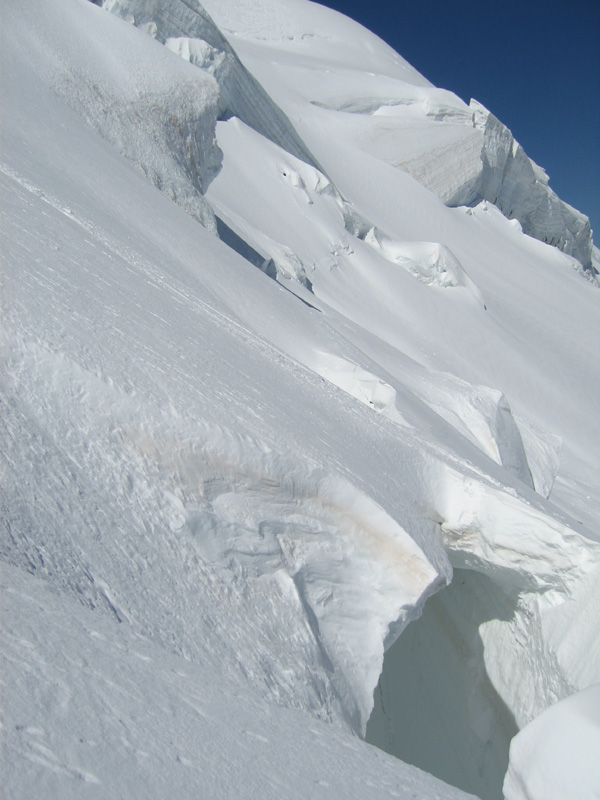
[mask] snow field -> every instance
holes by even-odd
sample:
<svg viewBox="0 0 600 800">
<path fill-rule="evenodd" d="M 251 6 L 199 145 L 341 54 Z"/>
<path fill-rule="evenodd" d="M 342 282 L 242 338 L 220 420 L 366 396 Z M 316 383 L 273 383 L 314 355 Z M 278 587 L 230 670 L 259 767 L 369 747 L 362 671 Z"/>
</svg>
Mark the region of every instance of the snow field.
<svg viewBox="0 0 600 800">
<path fill-rule="evenodd" d="M 376 702 L 387 710 L 377 744 L 485 798 L 499 796 L 511 736 L 556 701 L 598 680 L 598 541 L 592 488 L 598 471 L 595 330 L 600 330 L 597 288 L 574 270 L 575 260 L 528 236 L 486 200 L 473 208 L 448 209 L 428 188 L 445 182 L 428 162 L 471 147 L 489 117 L 434 87 L 375 37 L 330 10 L 298 0 L 206 4 L 216 23 L 198 3 L 117 0 L 100 9 L 84 0 L 33 0 L 26 6 L 8 2 L 3 27 L 5 122 L 3 126 L 3 587 L 7 643 L 3 650 L 9 768 L 3 789 L 18 797 L 41 794 L 115 796 L 177 791 L 183 796 L 305 796 L 460 797 L 462 793 L 361 743 L 385 653 L 389 651 Z M 425 187 L 391 161 L 385 129 L 408 131 L 402 157 L 415 159 Z M 499 144 L 518 154 L 512 135 L 495 126 Z M 521 191 L 523 180 L 511 172 L 501 191 Z M 469 187 L 474 179 L 472 149 L 463 165 Z M 516 167 L 544 176 L 522 155 Z M 513 774 L 523 774 L 517 743 Z"/>
</svg>

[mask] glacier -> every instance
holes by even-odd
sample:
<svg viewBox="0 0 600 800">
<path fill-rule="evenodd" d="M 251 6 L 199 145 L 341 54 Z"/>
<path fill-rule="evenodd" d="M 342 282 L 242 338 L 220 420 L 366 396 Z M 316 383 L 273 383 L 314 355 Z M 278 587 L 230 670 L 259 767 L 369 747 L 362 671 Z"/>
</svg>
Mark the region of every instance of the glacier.
<svg viewBox="0 0 600 800">
<path fill-rule="evenodd" d="M 545 733 L 547 718 L 581 736 L 599 735 L 595 698 L 583 724 L 579 710 L 600 679 L 598 358 L 600 299 L 589 221 L 555 197 L 544 174 L 491 112 L 432 85 L 382 41 L 348 18 L 305 0 L 104 0 L 7 0 L 3 7 L 2 556 L 3 791 L 12 797 L 51 796 L 311 797 L 549 797 L 550 785 L 572 796 L 591 797 L 598 781 L 588 758 Z"/>
</svg>

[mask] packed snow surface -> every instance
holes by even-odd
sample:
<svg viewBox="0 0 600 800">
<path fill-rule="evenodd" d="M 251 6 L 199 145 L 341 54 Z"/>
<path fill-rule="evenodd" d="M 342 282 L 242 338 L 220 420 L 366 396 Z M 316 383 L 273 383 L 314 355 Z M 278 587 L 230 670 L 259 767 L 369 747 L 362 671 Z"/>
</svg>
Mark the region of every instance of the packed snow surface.
<svg viewBox="0 0 600 800">
<path fill-rule="evenodd" d="M 600 292 L 583 274 L 590 237 L 578 212 L 568 213 L 504 127 L 485 110 L 434 86 L 377 38 L 348 18 L 304 0 L 191 0 L 28 0 L 3 6 L 2 581 L 3 789 L 7 796 L 180 797 L 465 797 L 499 798 L 513 735 L 508 782 L 538 781 L 542 771 L 523 772 L 523 754 L 535 738 L 542 765 L 560 744 L 537 735 L 535 718 L 558 701 L 600 680 L 598 485 L 600 446 L 598 419 Z M 542 200 L 522 214 L 503 206 L 525 193 L 532 169 Z M 361 741 L 366 736 L 402 762 Z"/>
<path fill-rule="evenodd" d="M 458 800 L 468 796 L 414 769 L 402 768 L 398 761 L 352 736 L 340 726 L 309 719 L 303 713 L 266 702 L 241 681 L 199 662 L 179 657 L 122 624 L 54 591 L 48 583 L 5 565 L 2 579 L 9 584 L 3 595 L 4 634 L 3 679 L 12 692 L 4 717 L 3 744 L 3 792 L 10 797 L 115 798 L 182 797 L 295 799 L 340 797 L 413 800 L 417 796 Z"/>
<path fill-rule="evenodd" d="M 568 797 L 590 800 L 600 795 L 600 765 L 598 759 L 600 748 L 600 684 L 596 684 L 551 706 L 522 730 L 514 739 L 511 745 L 509 769 L 504 784 L 504 793 L 507 800 L 557 800 Z"/>
</svg>

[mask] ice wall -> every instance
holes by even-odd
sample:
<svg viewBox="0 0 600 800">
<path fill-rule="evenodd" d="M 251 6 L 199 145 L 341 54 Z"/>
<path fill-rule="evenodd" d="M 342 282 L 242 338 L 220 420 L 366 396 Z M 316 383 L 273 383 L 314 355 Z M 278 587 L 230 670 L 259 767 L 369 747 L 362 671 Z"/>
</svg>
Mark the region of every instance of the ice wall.
<svg viewBox="0 0 600 800">
<path fill-rule="evenodd" d="M 179 0 L 167 4 L 158 0 L 105 0 L 100 5 L 139 28 L 197 67 L 207 71 L 216 78 L 220 88 L 221 98 L 221 117 L 237 116 L 247 124 L 300 159 L 314 165 L 315 160 L 284 113 L 269 96 L 258 82 L 242 64 L 233 49 L 204 8 L 197 0 L 186 2 Z"/>
<path fill-rule="evenodd" d="M 518 730 L 514 717 L 490 681 L 485 665 L 483 644 L 478 628 L 492 617 L 510 618 L 512 611 L 510 601 L 489 578 L 466 570 L 455 570 L 452 585 L 428 601 L 421 619 L 409 626 L 385 656 L 384 669 L 374 696 L 375 707 L 367 728 L 367 740 L 401 759 L 475 794 L 483 800 L 502 800 L 501 787 L 508 762 L 509 742 Z"/>
<path fill-rule="evenodd" d="M 484 133 L 479 162 L 475 174 L 471 165 L 472 174 L 466 174 L 463 186 L 445 201 L 450 205 L 472 204 L 484 199 L 493 202 L 508 219 L 517 219 L 521 224 L 524 232 L 577 258 L 587 270 L 592 267 L 592 235 L 589 221 L 587 217 L 561 200 L 549 186 L 549 179 L 545 172 L 530 159 L 507 127 L 477 101 L 471 100 L 470 107 L 473 114 L 473 126 Z"/>
<path fill-rule="evenodd" d="M 221 152 L 216 144 L 215 129 L 220 103 L 219 87 L 212 75 L 191 68 L 158 46 L 150 48 L 137 31 L 91 6 L 75 4 L 71 14 L 64 14 L 59 7 L 33 0 L 18 14 L 14 5 L 7 4 L 5 17 L 7 32 L 4 46 L 10 57 L 14 78 L 6 83 L 6 98 L 10 92 L 24 92 L 33 98 L 46 89 L 58 97 L 96 132 L 146 176 L 152 184 L 162 190 L 208 229 L 217 230 L 213 213 L 203 195 L 221 164 Z M 48 103 L 39 102 L 40 114 L 48 114 Z M 72 127 L 65 124 L 65 136 L 68 140 Z"/>
</svg>

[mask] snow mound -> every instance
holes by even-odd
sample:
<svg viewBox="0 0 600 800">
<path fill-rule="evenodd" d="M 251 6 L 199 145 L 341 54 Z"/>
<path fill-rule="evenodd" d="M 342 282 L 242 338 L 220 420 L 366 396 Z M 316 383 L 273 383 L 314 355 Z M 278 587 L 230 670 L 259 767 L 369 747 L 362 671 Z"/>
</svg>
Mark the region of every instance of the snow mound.
<svg viewBox="0 0 600 800">
<path fill-rule="evenodd" d="M 184 60 L 201 69 L 205 70 L 214 76 L 222 65 L 227 55 L 224 51 L 213 46 L 204 40 L 185 37 L 172 37 L 165 40 L 164 44 L 167 49 L 175 53 Z"/>
<path fill-rule="evenodd" d="M 415 107 L 410 110 L 419 113 L 436 121 L 463 124 L 470 124 L 471 115 L 468 109 L 452 92 L 432 87 L 425 88 L 398 81 L 394 83 L 384 79 L 381 86 L 381 92 L 376 95 L 358 96 L 353 93 L 330 98 L 327 102 L 314 100 L 312 104 L 332 110 L 356 114 L 372 115 L 388 118 L 396 116 L 401 117 L 405 115 L 407 107 Z M 394 95 L 385 95 L 385 88 L 394 86 L 396 90 Z M 347 93 L 348 88 L 344 87 Z"/>
<path fill-rule="evenodd" d="M 506 800 L 562 800 L 568 797 L 580 800 L 593 800 L 600 795 L 600 764 L 597 756 L 600 751 L 600 683 L 595 685 L 564 699 L 547 709 L 518 733 L 511 743 L 509 768 L 504 783 L 504 793 Z"/>
<path fill-rule="evenodd" d="M 45 453 L 54 463 L 55 479 L 63 486 L 75 481 L 61 447 L 60 421 L 41 432 L 31 409 L 22 421 L 15 409 L 15 397 L 24 392 L 44 395 L 47 406 L 79 414 L 79 431 L 71 434 L 70 450 L 86 463 L 89 475 L 103 474 L 102 488 L 83 478 L 79 491 L 89 496 L 90 508 L 74 510 L 70 524 L 57 527 L 64 501 L 64 487 L 44 508 L 46 525 L 43 543 L 21 533 L 4 542 L 4 558 L 52 580 L 53 585 L 92 608 L 97 607 L 174 652 L 197 658 L 219 604 L 240 615 L 235 645 L 243 653 L 248 636 L 266 643 L 287 633 L 290 661 L 279 651 L 253 659 L 244 657 L 243 670 L 263 677 L 269 693 L 290 705 L 312 709 L 319 716 L 339 710 L 356 731 L 364 732 L 383 658 L 384 640 L 393 640 L 419 612 L 425 598 L 445 581 L 409 534 L 368 496 L 344 478 L 245 435 L 216 426 L 175 424 L 171 413 L 144 406 L 145 426 L 137 424 L 142 408 L 128 392 L 41 346 L 5 335 L 7 425 L 26 426 L 30 452 Z M 103 543 L 99 534 L 105 519 L 121 527 L 120 548 Z M 7 525 L 32 515 L 15 499 Z M 257 615 L 251 632 L 244 632 L 243 604 Z M 86 524 L 87 515 L 102 502 L 102 518 Z M 143 566 L 147 590 L 139 594 L 136 575 Z M 161 595 L 179 593 L 165 607 Z M 11 446 L 4 455 L 10 463 L 17 457 Z M 7 480 L 6 492 L 16 497 L 13 483 Z M 95 422 L 95 413 L 110 424 Z M 98 499 L 107 490 L 111 501 Z"/>
<path fill-rule="evenodd" d="M 551 590 L 568 593 L 584 575 L 594 568 L 599 550 L 596 544 L 582 539 L 579 534 L 564 524 L 547 516 L 540 509 L 507 491 L 488 485 L 483 481 L 443 469 L 444 478 L 431 478 L 434 482 L 442 480 L 437 493 L 434 517 L 439 520 L 441 536 L 454 566 L 485 572 L 508 592 L 535 591 L 543 592 Z"/>
<path fill-rule="evenodd" d="M 366 235 L 364 241 L 376 250 L 382 253 L 386 259 L 401 266 L 421 281 L 429 285 L 444 287 L 466 286 L 477 291 L 473 283 L 468 277 L 459 261 L 449 248 L 439 242 L 398 242 L 390 239 L 373 227 L 370 232 Z"/>
<path fill-rule="evenodd" d="M 395 389 L 383 380 L 358 365 L 338 356 L 322 352 L 317 354 L 316 360 L 311 364 L 318 373 L 354 397 L 378 411 L 387 417 L 402 424 L 405 424 L 402 416 L 398 410 L 396 402 L 397 394 Z"/>
</svg>

